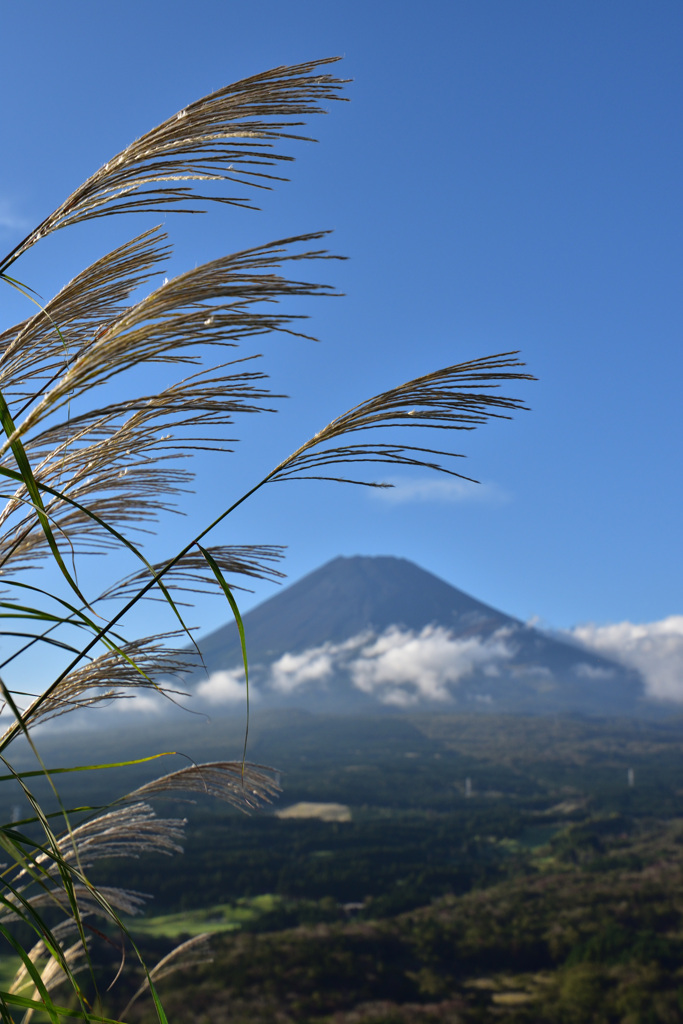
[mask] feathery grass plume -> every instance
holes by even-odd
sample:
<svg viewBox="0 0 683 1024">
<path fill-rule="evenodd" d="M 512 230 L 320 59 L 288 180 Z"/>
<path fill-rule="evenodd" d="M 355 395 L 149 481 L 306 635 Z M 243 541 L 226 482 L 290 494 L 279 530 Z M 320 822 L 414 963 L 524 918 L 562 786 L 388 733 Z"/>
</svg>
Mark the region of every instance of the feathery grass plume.
<svg viewBox="0 0 683 1024">
<path fill-rule="evenodd" d="M 76 863 L 81 870 L 104 858 L 132 857 L 136 859 L 143 853 L 154 852 L 169 855 L 183 852 L 182 841 L 187 819 L 159 819 L 152 807 L 142 801 L 114 809 L 83 823 L 61 838 L 58 845 L 59 852 L 65 862 Z M 41 852 L 33 859 L 33 866 L 42 866 L 48 875 L 55 876 L 56 866 L 51 853 Z M 14 878 L 14 884 L 27 878 L 30 873 L 25 868 Z"/>
<path fill-rule="evenodd" d="M 119 648 L 101 655 L 48 687 L 31 702 L 22 715 L 24 723 L 31 726 L 67 713 L 131 695 L 126 691 L 153 690 L 164 697 L 182 693 L 154 680 L 161 677 L 180 676 L 195 666 L 195 659 L 186 651 L 166 647 L 160 641 L 167 639 L 168 633 L 128 643 Z M 0 745 L 7 734 L 0 736 Z"/>
<path fill-rule="evenodd" d="M 251 578 L 276 582 L 285 578 L 285 574 L 273 566 L 264 564 L 269 561 L 276 562 L 284 558 L 284 547 L 275 545 L 256 545 L 226 546 L 211 547 L 211 553 L 223 573 L 243 575 Z M 165 576 L 166 587 L 173 592 L 184 592 L 190 594 L 215 593 L 215 577 L 208 569 L 204 557 L 198 552 L 190 551 L 179 560 Z M 124 599 L 136 594 L 149 577 L 148 571 L 140 570 L 123 579 L 101 595 L 101 599 Z M 167 562 L 159 562 L 152 566 L 155 573 L 162 571 Z M 242 585 L 232 584 L 233 589 L 248 589 Z"/>
<path fill-rule="evenodd" d="M 122 1011 L 121 1017 L 126 1018 L 130 1009 L 139 998 L 149 989 L 150 983 L 156 982 L 177 972 L 212 962 L 213 958 L 210 949 L 209 942 L 211 936 L 207 933 L 202 933 L 185 941 L 175 948 L 158 962 L 131 998 Z"/>
<path fill-rule="evenodd" d="M 145 853 L 172 855 L 184 851 L 181 845 L 186 819 L 160 819 L 148 804 L 137 802 L 108 812 L 86 821 L 61 838 L 56 852 L 43 850 L 31 859 L 31 867 L 20 870 L 11 881 L 11 893 L 3 899 L 5 909 L 0 915 L 0 922 L 12 920 L 13 913 L 25 909 L 35 914 L 42 909 L 70 914 L 72 898 L 77 902 L 82 922 L 93 915 L 108 918 L 113 914 L 137 915 L 143 909 L 147 896 L 126 888 L 86 885 L 81 880 L 85 869 L 104 859 L 126 857 L 136 858 Z M 86 948 L 82 939 L 62 951 L 55 940 L 73 931 L 75 922 L 68 918 L 52 930 L 49 941 L 41 939 L 28 954 L 32 962 L 50 953 L 47 965 L 41 968 L 41 977 L 47 991 L 87 966 Z M 27 995 L 24 989 L 34 981 L 25 961 L 10 988 L 10 993 Z M 60 882 L 65 865 L 69 866 L 74 878 L 71 895 L 67 895 Z M 40 891 L 32 893 L 36 879 L 40 882 Z M 54 950 L 61 954 L 55 958 Z"/>
<path fill-rule="evenodd" d="M 164 794 L 183 792 L 211 796 L 229 803 L 241 810 L 248 811 L 271 799 L 281 791 L 277 777 L 278 773 L 266 766 L 240 762 L 215 762 L 190 766 L 168 774 L 136 789 L 125 798 L 134 800 L 147 799 Z"/>
<path fill-rule="evenodd" d="M 319 233 L 278 242 L 206 264 L 167 283 L 92 332 L 92 322 L 84 332 L 78 319 L 77 298 L 63 304 L 69 310 L 68 326 L 52 335 L 52 350 L 37 356 L 43 382 L 56 364 L 63 372 L 53 375 L 43 391 L 22 404 L 22 411 L 31 406 L 0 447 L 0 472 L 13 469 L 15 444 L 19 443 L 33 463 L 33 475 L 39 489 L 49 497 L 44 506 L 55 536 L 67 540 L 71 554 L 113 545 L 113 532 L 103 529 L 102 522 L 115 529 L 149 527 L 191 483 L 192 473 L 174 461 L 194 448 L 224 449 L 224 436 L 206 436 L 203 431 L 231 425 L 236 414 L 273 410 L 266 402 L 277 397 L 259 385 L 266 375 L 245 369 L 243 357 L 219 367 L 222 372 L 204 368 L 153 395 L 135 397 L 93 409 L 80 406 L 114 376 L 150 363 L 193 363 L 200 357 L 187 351 L 213 346 L 234 347 L 253 335 L 275 332 L 302 335 L 291 326 L 299 315 L 262 312 L 252 307 L 264 301 L 269 307 L 283 297 L 328 294 L 326 286 L 286 279 L 272 272 L 286 261 L 325 258 L 323 250 L 289 253 L 287 246 L 320 238 Z M 10 559 L 19 565 L 50 554 L 54 546 L 36 515 L 25 483 L 20 485 L 0 513 L 0 572 Z M 148 266 L 151 248 L 145 243 L 123 261 L 128 273 L 130 262 Z M 42 311 L 34 317 L 38 334 L 54 319 L 48 303 L 49 320 Z M 27 326 L 9 348 L 35 336 Z M 68 406 L 69 419 L 55 423 L 55 414 Z M 78 281 L 65 291 L 79 293 Z"/>
<path fill-rule="evenodd" d="M 339 259 L 319 248 L 290 253 L 292 246 L 322 239 L 326 231 L 279 240 L 215 260 L 168 280 L 138 302 L 102 324 L 88 337 L 78 323 L 72 332 L 68 326 L 54 337 L 52 350 L 45 354 L 51 369 L 64 354 L 64 343 L 68 348 L 68 357 L 62 359 L 63 372 L 33 397 L 37 402 L 17 427 L 15 437 L 22 438 L 44 418 L 120 374 L 142 364 L 157 363 L 193 364 L 199 362 L 198 348 L 207 346 L 234 347 L 248 337 L 278 332 L 306 338 L 311 337 L 290 327 L 301 315 L 266 312 L 253 308 L 262 302 L 272 304 L 282 298 L 332 294 L 331 286 L 285 278 L 273 272 L 284 264 L 302 260 Z M 143 247 L 132 262 L 148 266 L 148 247 Z M 40 330 L 45 329 L 45 315 L 42 310 L 34 317 Z M 30 330 L 31 322 L 16 338 L 17 346 Z M 12 438 L 8 438 L 0 449 L 0 456 L 8 450 Z M 50 322 L 54 320 L 49 303 L 45 310 Z M 76 279 L 75 288 L 82 292 L 82 284 Z"/>
<path fill-rule="evenodd" d="M 175 209 L 188 210 L 187 203 L 213 201 L 240 206 L 251 205 L 248 199 L 209 194 L 197 195 L 193 187 L 169 183 L 203 181 L 231 181 L 247 187 L 268 188 L 270 181 L 287 180 L 266 171 L 293 157 L 273 151 L 273 139 L 308 140 L 290 130 L 306 123 L 295 118 L 323 112 L 320 102 L 342 98 L 339 94 L 343 81 L 317 70 L 340 59 L 336 57 L 275 69 L 241 80 L 191 103 L 124 149 L 90 177 L 0 262 L 0 272 L 4 272 L 33 245 L 58 228 L 97 217 L 123 213 Z"/>
<path fill-rule="evenodd" d="M 86 952 L 80 940 L 74 943 L 63 951 L 64 965 L 50 953 L 43 939 L 33 946 L 28 955 L 31 962 L 39 971 L 40 979 L 45 990 L 50 993 L 77 974 L 87 969 Z M 26 964 L 22 964 L 11 983 L 9 989 L 9 994 L 26 998 L 35 1001 L 39 1000 L 39 989 L 32 977 Z M 31 1006 L 22 1017 L 22 1024 L 29 1024 L 35 1011 Z"/>
<path fill-rule="evenodd" d="M 171 248 L 165 244 L 167 235 L 154 227 L 115 249 L 99 259 L 60 290 L 55 297 L 30 318 L 0 334 L 0 387 L 15 417 L 21 416 L 23 404 L 39 399 L 57 376 L 61 376 L 74 352 L 88 346 L 99 330 L 115 321 L 126 308 L 125 304 L 135 290 L 145 285 L 161 268 L 170 256 Z"/>
<path fill-rule="evenodd" d="M 141 963 L 145 979 L 133 998 L 150 993 L 160 1023 L 165 1021 L 155 986 L 174 966 L 204 961 L 204 937 L 187 942 L 148 971 L 119 915 L 140 913 L 146 897 L 131 890 L 97 886 L 90 876 L 96 862 L 106 857 L 179 853 L 183 821 L 157 818 L 146 801 L 167 795 L 189 799 L 206 793 L 248 812 L 276 797 L 280 787 L 274 770 L 242 760 L 193 765 L 143 785 L 78 824 L 72 824 L 55 784 L 63 769 L 44 766 L 33 734 L 36 724 L 150 689 L 174 699 L 168 681 L 194 664 L 191 652 L 174 648 L 171 637 L 192 636 L 173 595 L 223 594 L 240 629 L 246 679 L 248 640 L 233 592 L 240 578 L 280 580 L 280 547 L 207 542 L 206 537 L 265 483 L 318 478 L 383 486 L 340 467 L 367 463 L 425 467 L 461 476 L 443 460 L 455 455 L 448 445 L 406 444 L 397 427 L 465 431 L 525 407 L 497 392 L 502 382 L 531 379 L 512 352 L 447 367 L 391 389 L 336 417 L 162 561 L 149 562 L 140 545 L 165 515 L 183 511 L 183 497 L 193 482 L 192 454 L 198 450 L 231 453 L 240 415 L 273 411 L 280 395 L 269 390 L 253 344 L 265 334 L 310 339 L 289 300 L 336 294 L 326 285 L 312 282 L 298 266 L 336 258 L 321 247 L 324 231 L 259 244 L 162 280 L 171 252 L 166 232 L 154 226 L 99 257 L 44 303 L 14 276 L 14 264 L 31 248 L 61 228 L 115 214 L 204 210 L 209 202 L 250 207 L 255 190 L 273 187 L 305 120 L 339 95 L 343 82 L 328 73 L 334 58 L 270 70 L 225 87 L 185 107 L 105 163 L 0 261 L 0 280 L 34 303 L 30 316 L 0 332 L 0 476 L 4 506 L 0 510 L 0 575 L 6 588 L 0 607 L 5 645 L 1 670 L 10 665 L 20 678 L 27 654 L 63 652 L 69 663 L 49 677 L 36 696 L 0 680 L 4 711 L 15 719 L 0 737 L 0 757 L 32 808 L 34 834 L 0 827 L 0 846 L 10 863 L 0 881 L 1 935 L 23 964 L 12 988 L 0 994 L 0 1017 L 11 1024 L 15 1009 L 42 1008 L 55 1023 L 66 1013 L 51 1001 L 51 988 L 68 982 L 81 1020 L 99 1020 L 74 974 L 83 967 L 95 994 L 100 986 L 88 946 L 98 940 L 90 916 L 111 920 Z M 147 596 L 165 601 L 175 630 L 129 639 L 124 625 Z M 98 580 L 96 594 L 82 592 L 77 576 L 83 554 L 114 553 Z M 28 787 L 29 778 L 42 771 L 64 818 L 58 829 Z M 7 759 L 17 738 L 26 739 L 40 766 L 34 771 L 17 772 Z M 40 587 L 25 573 L 48 561 L 62 572 L 55 585 Z M 36 937 L 29 950 L 13 937 L 12 920 L 28 925 Z M 226 183 L 239 186 L 242 195 L 224 195 Z"/>
<path fill-rule="evenodd" d="M 320 449 L 321 445 L 358 432 L 399 427 L 416 427 L 452 430 L 471 430 L 492 418 L 511 418 L 503 410 L 517 411 L 527 408 L 520 400 L 495 394 L 499 381 L 534 380 L 530 374 L 511 372 L 525 365 L 515 358 L 518 352 L 509 352 L 448 367 L 422 376 L 367 400 L 334 419 L 277 467 L 269 479 L 276 481 L 299 479 L 323 479 L 377 486 L 392 486 L 377 482 L 320 475 L 317 471 L 327 466 L 352 463 L 378 463 L 415 466 L 435 470 L 467 480 L 473 480 L 425 456 L 463 457 L 458 453 L 402 443 L 357 443 Z"/>
<path fill-rule="evenodd" d="M 112 919 L 111 911 L 135 917 L 142 912 L 149 895 L 120 887 L 110 886 L 96 886 L 73 883 L 71 893 L 67 893 L 63 887 L 57 886 L 50 890 L 27 897 L 27 903 L 34 909 L 49 909 L 60 908 L 66 915 L 73 912 L 72 895 L 78 906 L 82 919 L 93 914 L 108 920 Z"/>
<path fill-rule="evenodd" d="M 111 907 L 123 913 L 138 913 L 147 896 L 119 887 L 93 889 L 91 884 L 83 885 L 83 871 L 103 859 L 128 857 L 137 859 L 143 853 L 170 855 L 183 852 L 182 842 L 186 819 L 160 819 L 148 804 L 137 801 L 86 821 L 63 836 L 57 844 L 56 850 L 41 850 L 31 857 L 29 865 L 19 870 L 11 880 L 11 892 L 4 900 L 5 909 L 0 915 L 0 921 L 11 920 L 12 911 L 22 908 L 60 907 L 63 911 L 71 908 L 60 881 L 66 866 L 74 879 L 73 893 L 83 917 L 94 913 L 101 914 Z M 33 892 L 37 881 L 40 891 Z"/>
</svg>

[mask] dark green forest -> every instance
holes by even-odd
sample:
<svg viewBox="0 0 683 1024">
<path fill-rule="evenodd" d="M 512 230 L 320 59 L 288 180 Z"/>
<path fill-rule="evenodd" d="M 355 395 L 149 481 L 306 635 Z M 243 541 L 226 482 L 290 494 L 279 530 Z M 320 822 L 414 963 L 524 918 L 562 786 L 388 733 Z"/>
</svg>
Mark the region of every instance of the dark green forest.
<svg viewBox="0 0 683 1024">
<path fill-rule="evenodd" d="M 188 818 L 184 855 L 102 863 L 92 880 L 154 895 L 145 914 L 126 923 L 152 963 L 184 937 L 210 931 L 212 962 L 169 977 L 158 984 L 170 1022 L 225 1024 L 389 1024 L 393 1022 L 620 1022 L 624 1024 L 683 1021 L 683 723 L 471 716 L 409 716 L 345 719 L 292 713 L 256 723 L 249 757 L 280 768 L 282 799 L 250 816 L 201 798 L 196 802 L 158 801 L 158 814 Z M 276 812 L 300 803 L 343 804 L 351 820 L 278 817 Z M 113 1014 L 139 982 L 133 970 L 124 972 L 108 996 Z M 92 950 L 116 974 L 119 954 L 115 935 Z M 157 1015 L 143 999 L 130 1011 L 130 1021 L 153 1022 Z M 69 799 L 93 803 L 102 793 L 81 793 L 72 779 L 64 785 Z M 235 727 L 216 723 L 209 742 L 226 743 Z"/>
</svg>

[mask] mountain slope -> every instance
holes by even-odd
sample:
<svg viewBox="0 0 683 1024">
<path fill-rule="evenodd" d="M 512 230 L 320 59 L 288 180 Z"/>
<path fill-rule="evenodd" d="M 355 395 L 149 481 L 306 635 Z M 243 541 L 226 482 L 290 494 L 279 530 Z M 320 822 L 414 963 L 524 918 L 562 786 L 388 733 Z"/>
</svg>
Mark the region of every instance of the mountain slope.
<svg viewBox="0 0 683 1024">
<path fill-rule="evenodd" d="M 334 559 L 244 615 L 250 665 L 254 666 L 255 693 L 266 706 L 300 706 L 315 710 L 348 710 L 361 706 L 411 707 L 436 704 L 453 708 L 543 713 L 631 714 L 641 710 L 643 689 L 640 676 L 612 661 L 545 634 L 477 600 L 403 558 L 357 557 Z M 237 627 L 231 623 L 198 641 L 209 674 L 238 669 L 242 661 Z M 217 682 L 210 693 L 219 702 L 221 689 Z M 235 692 L 236 671 L 224 696 Z M 205 673 L 193 675 L 201 690 Z"/>
<path fill-rule="evenodd" d="M 262 603 L 243 617 L 248 632 L 249 649 L 256 658 L 275 658 L 287 652 L 298 651 L 328 643 L 340 643 L 369 629 L 379 633 L 394 625 L 420 630 L 434 623 L 446 626 L 460 635 L 472 630 L 493 632 L 497 628 L 514 624 L 515 620 L 478 601 L 405 559 L 390 557 L 337 557 Z M 199 643 L 208 665 L 216 657 L 223 667 L 232 662 L 238 664 L 241 658 L 238 633 L 232 623 L 208 635 Z"/>
</svg>

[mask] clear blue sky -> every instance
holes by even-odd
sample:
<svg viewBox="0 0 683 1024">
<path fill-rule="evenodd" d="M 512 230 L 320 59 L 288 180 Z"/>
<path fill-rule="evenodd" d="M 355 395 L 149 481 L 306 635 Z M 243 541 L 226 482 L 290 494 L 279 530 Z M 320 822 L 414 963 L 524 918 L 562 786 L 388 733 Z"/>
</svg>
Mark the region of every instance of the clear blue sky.
<svg viewBox="0 0 683 1024">
<path fill-rule="evenodd" d="M 309 230 L 334 228 L 330 247 L 351 259 L 315 270 L 347 295 L 341 300 L 310 300 L 304 311 L 322 344 L 277 339 L 264 345 L 274 389 L 292 396 L 277 417 L 241 424 L 242 447 L 224 462 L 199 463 L 199 496 L 190 503 L 191 521 L 170 523 L 153 554 L 169 553 L 190 531 L 336 414 L 371 394 L 443 365 L 518 347 L 539 383 L 514 388 L 534 410 L 461 437 L 467 472 L 484 482 L 479 496 L 430 484 L 423 472 L 406 476 L 393 501 L 358 488 L 302 483 L 268 489 L 214 538 L 217 543 L 280 542 L 290 546 L 286 570 L 294 580 L 337 554 L 392 554 L 406 557 L 506 612 L 562 628 L 584 621 L 654 620 L 683 610 L 681 426 L 683 363 L 681 336 L 681 113 L 683 6 L 677 2 L 445 0 L 420 3 L 192 0 L 48 3 L 28 0 L 2 8 L 0 242 L 5 249 L 126 143 L 188 102 L 226 83 L 278 65 L 341 53 L 351 104 L 335 104 L 310 126 L 321 145 L 299 145 L 290 181 L 264 197 L 260 214 L 218 208 L 202 218 L 167 218 L 177 249 L 176 270 L 242 247 Z M 45 251 L 15 267 L 17 275 L 47 295 L 112 240 L 131 236 L 134 229 L 121 223 L 98 232 L 60 232 Z M 201 607 L 207 629 L 227 619 L 225 605 Z M 26 312 L 3 293 L 2 324 Z"/>
</svg>

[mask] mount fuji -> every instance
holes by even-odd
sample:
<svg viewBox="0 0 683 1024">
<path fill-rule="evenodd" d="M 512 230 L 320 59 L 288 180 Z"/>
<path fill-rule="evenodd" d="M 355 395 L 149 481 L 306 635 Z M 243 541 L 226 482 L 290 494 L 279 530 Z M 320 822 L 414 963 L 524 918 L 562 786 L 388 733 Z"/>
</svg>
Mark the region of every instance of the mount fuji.
<svg viewBox="0 0 683 1024">
<path fill-rule="evenodd" d="M 536 714 L 574 713 L 603 716 L 652 714 L 652 702 L 645 699 L 642 677 L 635 671 L 577 645 L 545 633 L 479 601 L 401 557 L 337 557 L 247 613 L 243 617 L 249 659 L 250 695 L 255 705 L 265 708 L 299 708 L 321 712 L 395 711 L 410 710 Z M 233 622 L 198 640 L 206 668 L 192 672 L 185 681 L 202 700 L 218 707 L 245 701 L 244 675 L 238 629 Z"/>
</svg>

